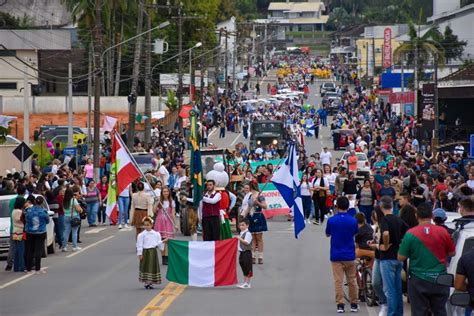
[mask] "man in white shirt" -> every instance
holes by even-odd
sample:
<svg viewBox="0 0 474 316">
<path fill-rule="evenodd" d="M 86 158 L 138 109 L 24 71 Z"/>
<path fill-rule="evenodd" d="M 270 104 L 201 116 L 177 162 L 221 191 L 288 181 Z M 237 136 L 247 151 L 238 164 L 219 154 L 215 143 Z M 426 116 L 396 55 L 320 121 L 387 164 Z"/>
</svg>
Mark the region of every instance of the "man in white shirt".
<svg viewBox="0 0 474 316">
<path fill-rule="evenodd" d="M 330 166 L 331 166 L 332 160 L 332 154 L 329 152 L 327 147 L 324 147 L 323 150 L 323 152 L 321 152 L 320 157 L 321 163 L 322 165 L 327 164 Z"/>
</svg>

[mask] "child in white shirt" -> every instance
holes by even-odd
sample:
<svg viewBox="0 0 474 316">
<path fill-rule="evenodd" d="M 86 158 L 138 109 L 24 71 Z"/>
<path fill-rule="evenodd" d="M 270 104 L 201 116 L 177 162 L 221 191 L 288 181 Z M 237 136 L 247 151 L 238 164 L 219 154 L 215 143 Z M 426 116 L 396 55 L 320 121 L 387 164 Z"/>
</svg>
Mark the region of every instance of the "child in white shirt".
<svg viewBox="0 0 474 316">
<path fill-rule="evenodd" d="M 153 289 L 153 284 L 161 284 L 161 276 L 158 258 L 157 247 L 162 251 L 164 250 L 164 243 L 167 242 L 167 239 L 162 240 L 159 232 L 152 230 L 153 224 L 153 220 L 149 217 L 145 217 L 143 220 L 143 226 L 145 230 L 140 233 L 137 237 L 137 241 L 136 245 L 137 251 L 137 255 L 139 259 L 139 281 L 144 283 L 145 289 Z"/>
<path fill-rule="evenodd" d="M 253 275 L 252 266 L 252 250 L 251 252 L 252 234 L 248 230 L 249 224 L 249 220 L 246 218 L 240 220 L 239 227 L 241 231 L 240 236 L 236 237 L 239 241 L 239 263 L 242 269 L 244 276 L 244 282 L 238 285 L 238 287 L 243 289 L 247 289 L 251 288 L 250 280 Z"/>
</svg>

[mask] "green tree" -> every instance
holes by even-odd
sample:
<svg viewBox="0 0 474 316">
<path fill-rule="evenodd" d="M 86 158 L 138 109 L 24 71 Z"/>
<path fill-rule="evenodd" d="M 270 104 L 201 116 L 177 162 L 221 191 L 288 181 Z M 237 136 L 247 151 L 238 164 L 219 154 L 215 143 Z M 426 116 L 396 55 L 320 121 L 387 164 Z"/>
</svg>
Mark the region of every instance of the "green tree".
<svg viewBox="0 0 474 316">
<path fill-rule="evenodd" d="M 457 35 L 453 34 L 453 30 L 448 26 L 445 27 L 444 33 L 440 42 L 439 43 L 444 50 L 447 64 L 452 59 L 457 59 L 461 57 L 463 53 L 464 49 L 467 44 L 467 41 L 459 41 Z"/>
<path fill-rule="evenodd" d="M 430 59 L 435 59 L 439 66 L 444 66 L 445 58 L 445 51 L 437 40 L 440 38 L 440 34 L 436 26 L 431 26 L 421 35 L 420 26 L 416 26 L 413 22 L 409 22 L 409 41 L 402 44 L 394 50 L 394 61 L 398 63 L 406 59 L 408 66 L 411 66 L 415 68 L 414 84 L 416 88 L 418 84 L 418 79 L 424 75 L 424 67 Z"/>
<path fill-rule="evenodd" d="M 349 14 L 344 7 L 338 7 L 331 11 L 329 15 L 328 24 L 328 28 L 338 30 L 340 30 L 346 27 L 354 25 L 357 21 L 357 18 Z"/>
<path fill-rule="evenodd" d="M 169 110 L 173 112 L 174 111 L 178 108 L 178 100 L 176 96 L 176 92 L 173 90 L 169 89 L 167 92 L 167 98 L 166 103 L 165 103 Z"/>
</svg>

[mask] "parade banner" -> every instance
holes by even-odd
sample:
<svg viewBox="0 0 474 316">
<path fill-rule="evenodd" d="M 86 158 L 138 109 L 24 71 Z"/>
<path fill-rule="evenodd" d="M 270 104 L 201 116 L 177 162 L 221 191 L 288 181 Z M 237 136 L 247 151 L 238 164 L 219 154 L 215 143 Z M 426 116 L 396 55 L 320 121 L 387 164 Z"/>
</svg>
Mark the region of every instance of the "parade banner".
<svg viewBox="0 0 474 316">
<path fill-rule="evenodd" d="M 268 209 L 262 210 L 266 218 L 271 218 L 275 216 L 286 216 L 290 214 L 290 209 L 283 198 L 280 193 L 277 189 L 274 184 L 270 183 L 265 184 L 259 184 L 259 189 L 267 204 Z"/>
<path fill-rule="evenodd" d="M 391 42 L 392 38 L 391 28 L 385 28 L 384 30 L 384 34 L 383 55 L 383 67 L 384 69 L 389 68 L 392 66 L 392 46 Z"/>
</svg>

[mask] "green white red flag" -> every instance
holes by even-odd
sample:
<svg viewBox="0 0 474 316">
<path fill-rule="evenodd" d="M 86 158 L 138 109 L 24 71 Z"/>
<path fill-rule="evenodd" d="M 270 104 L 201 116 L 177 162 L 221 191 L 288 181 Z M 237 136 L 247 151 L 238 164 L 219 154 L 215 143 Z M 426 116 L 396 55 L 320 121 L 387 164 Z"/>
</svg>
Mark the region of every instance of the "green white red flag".
<svg viewBox="0 0 474 316">
<path fill-rule="evenodd" d="M 106 214 L 114 225 L 117 221 L 118 217 L 118 206 L 117 199 L 119 194 L 130 185 L 130 184 L 141 176 L 140 171 L 132 161 L 132 159 L 125 145 L 117 133 L 113 133 L 111 159 L 111 167 L 108 192 L 107 197 Z"/>
<path fill-rule="evenodd" d="M 236 268 L 238 240 L 234 238 L 216 241 L 194 241 L 168 240 L 168 268 L 166 278 L 170 281 L 177 283 L 199 287 L 206 287 L 227 286 L 237 284 L 237 272 Z"/>
</svg>

